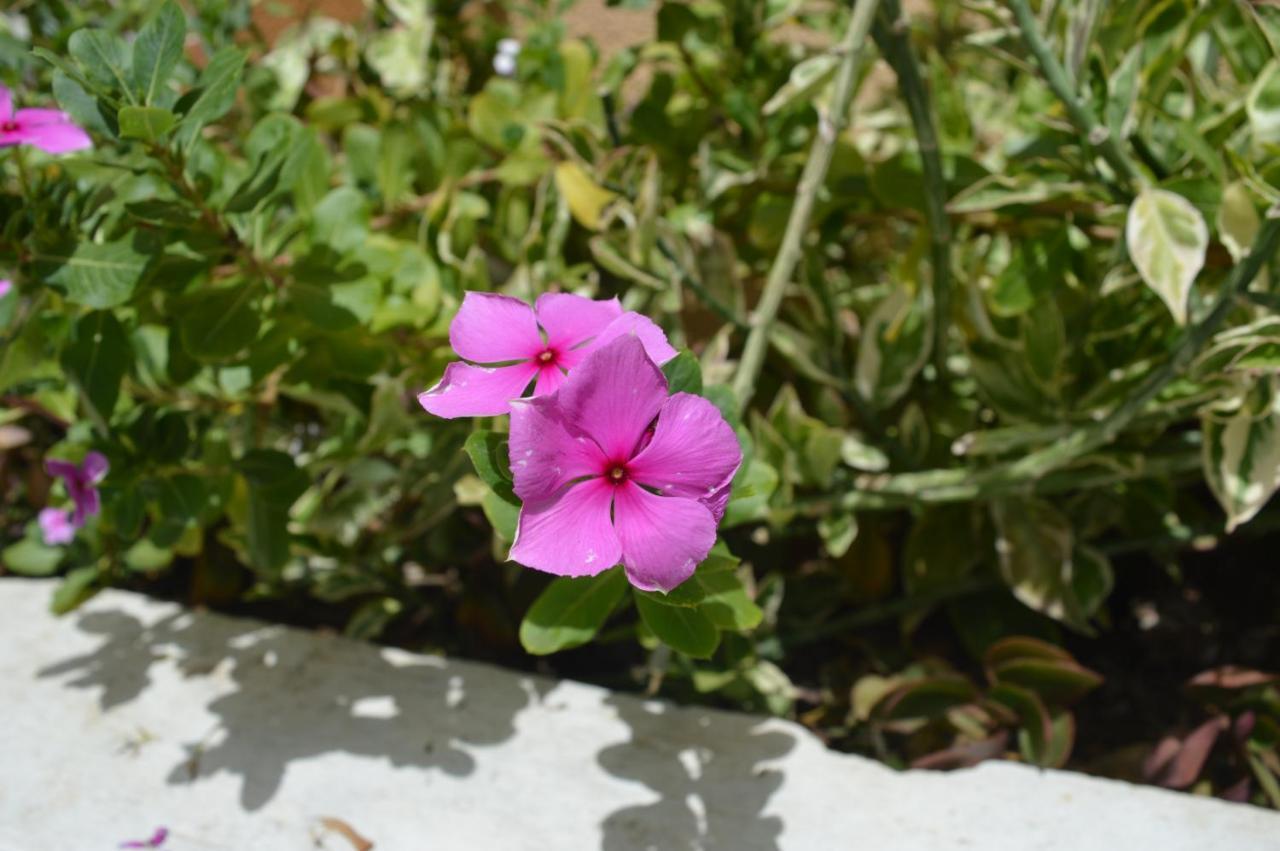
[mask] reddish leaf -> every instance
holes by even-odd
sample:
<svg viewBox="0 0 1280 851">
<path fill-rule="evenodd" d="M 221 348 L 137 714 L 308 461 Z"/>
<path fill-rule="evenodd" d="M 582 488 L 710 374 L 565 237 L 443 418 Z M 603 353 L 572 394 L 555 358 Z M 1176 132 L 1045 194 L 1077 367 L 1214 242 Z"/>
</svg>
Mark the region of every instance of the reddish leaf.
<svg viewBox="0 0 1280 851">
<path fill-rule="evenodd" d="M 990 759 L 998 758 L 1005 752 L 1008 742 L 1008 731 L 1000 731 L 989 738 L 977 741 L 970 741 L 928 754 L 913 761 L 910 766 L 915 769 L 946 770 L 969 767 Z"/>
<path fill-rule="evenodd" d="M 1245 689 L 1253 686 L 1280 683 L 1280 675 L 1230 665 L 1204 671 L 1194 677 L 1188 682 L 1188 686 L 1194 688 L 1207 688 L 1231 690 Z"/>
<path fill-rule="evenodd" d="M 932 718 L 953 707 L 974 701 L 977 697 L 976 689 L 968 680 L 959 676 L 940 676 L 903 685 L 889 694 L 877 704 L 875 711 L 879 717 L 889 720 L 898 720 L 912 718 Z"/>
<path fill-rule="evenodd" d="M 1168 788 L 1184 789 L 1189 787 L 1198 779 L 1219 736 L 1228 726 L 1227 718 L 1218 716 L 1207 721 L 1195 730 L 1182 741 L 1176 754 L 1161 773 L 1154 778 L 1157 783 Z"/>
<path fill-rule="evenodd" d="M 1075 660 L 1064 650 L 1052 644 L 1042 640 L 1024 636 L 1012 636 L 993 643 L 984 654 L 984 664 L 987 669 L 991 670 L 1009 661 L 1025 659 L 1039 659 L 1055 661 L 1064 661 L 1075 665 Z"/>
<path fill-rule="evenodd" d="M 1057 704 L 1070 704 L 1102 684 L 1102 676 L 1071 661 L 1021 658 L 1000 663 L 993 668 L 991 673 L 995 682 L 1006 682 L 1022 686 L 1036 692 L 1046 702 Z"/>
</svg>

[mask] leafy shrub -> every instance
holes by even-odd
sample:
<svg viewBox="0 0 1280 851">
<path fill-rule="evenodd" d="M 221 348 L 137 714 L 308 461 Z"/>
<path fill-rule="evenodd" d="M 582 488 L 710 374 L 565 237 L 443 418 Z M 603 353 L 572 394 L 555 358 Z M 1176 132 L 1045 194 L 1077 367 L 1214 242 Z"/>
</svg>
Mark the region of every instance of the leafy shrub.
<svg viewBox="0 0 1280 851">
<path fill-rule="evenodd" d="M 512 659 L 517 642 L 536 654 L 585 645 L 624 672 L 646 647 L 649 686 L 782 714 L 813 704 L 801 719 L 888 759 L 946 765 L 1014 750 L 1041 764 L 1064 764 L 1075 732 L 1068 708 L 1099 680 L 1054 643 L 1112 625 L 1113 554 L 1139 549 L 1162 553 L 1275 519 L 1263 509 L 1280 482 L 1275 246 L 1280 185 L 1280 15 L 1272 6 L 1156 0 L 1121 4 L 940 3 L 905 17 L 897 3 L 658 3 L 654 42 L 603 56 L 538 3 L 509 3 L 509 19 L 463 15 L 461 2 L 370 4 L 356 24 L 309 17 L 267 44 L 244 1 L 26 3 L 0 17 L 0 76 L 26 106 L 54 100 L 95 139 L 93 151 L 57 158 L 16 147 L 0 150 L 0 272 L 17 286 L 0 300 L 5 570 L 24 575 L 67 574 L 53 603 L 67 611 L 104 585 L 142 587 L 217 606 L 246 602 L 287 618 L 344 623 L 347 633 Z M 502 562 L 515 533 L 502 423 L 432 420 L 413 403 L 451 360 L 446 328 L 465 291 L 500 291 L 528 299 L 553 289 L 612 297 L 660 322 L 682 354 L 667 377 L 714 400 L 736 429 L 745 454 L 717 547 L 691 583 L 668 596 L 626 592 L 616 575 L 552 581 Z M 110 459 L 100 515 L 65 548 L 46 544 L 35 515 L 61 495 L 44 471 L 45 456 L 76 461 L 93 449 Z M 1276 800 L 1275 683 L 1263 677 L 1247 687 L 1273 713 L 1243 734 L 1257 801 Z M 855 652 L 848 637 L 888 622 L 902 629 Z M 940 629 L 949 636 L 947 663 L 923 646 Z M 496 47 L 519 24 L 520 51 Z"/>
</svg>

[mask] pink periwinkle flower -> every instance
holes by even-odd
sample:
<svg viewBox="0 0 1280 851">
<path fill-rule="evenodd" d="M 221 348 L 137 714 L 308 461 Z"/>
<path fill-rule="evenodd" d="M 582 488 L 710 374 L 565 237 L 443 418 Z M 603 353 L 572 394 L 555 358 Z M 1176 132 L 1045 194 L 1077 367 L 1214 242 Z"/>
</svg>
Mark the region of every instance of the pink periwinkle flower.
<svg viewBox="0 0 1280 851">
<path fill-rule="evenodd" d="M 549 394 L 561 386 L 567 374 L 593 351 L 621 336 L 637 337 L 651 358 L 662 364 L 676 355 L 661 329 L 647 317 L 623 311 L 617 299 L 593 300 L 570 294 L 543 294 L 533 308 L 519 299 L 494 293 L 468 292 L 450 326 L 449 337 L 454 351 L 466 361 L 449 364 L 440 383 L 417 397 L 422 407 L 430 413 L 446 418 L 508 414 L 510 401 L 524 396 L 532 381 L 534 397 Z"/>
<path fill-rule="evenodd" d="M 129 841 L 121 843 L 119 847 L 123 849 L 150 849 L 162 848 L 168 836 L 168 829 L 163 827 L 158 827 L 154 832 L 152 836 L 146 840 L 139 840 Z"/>
<path fill-rule="evenodd" d="M 0 299 L 1 299 L 8 295 L 13 288 L 12 281 L 5 279 L 0 279 Z"/>
<path fill-rule="evenodd" d="M 51 475 L 62 478 L 74 506 L 73 512 L 70 516 L 63 510 L 47 508 L 40 512 L 39 521 L 46 543 L 52 545 L 68 543 L 74 536 L 75 531 L 84 526 L 89 516 L 96 515 L 100 510 L 100 497 L 96 486 L 106 475 L 109 470 L 109 462 L 100 452 L 90 451 L 81 464 L 58 460 L 46 460 L 46 469 Z"/>
<path fill-rule="evenodd" d="M 555 394 L 512 402 L 509 448 L 515 492 L 523 502 L 511 559 L 529 567 L 564 576 L 593 576 L 621 562 L 632 585 L 643 590 L 669 591 L 690 577 L 711 549 L 742 454 L 736 435 L 712 402 L 686 392 L 668 396 L 667 381 L 638 338 L 628 335 L 602 345 L 572 372 Z"/>
<path fill-rule="evenodd" d="M 91 139 L 85 131 L 73 123 L 69 115 L 59 110 L 34 108 L 14 110 L 11 90 L 0 84 L 0 148 L 24 144 L 31 145 L 51 154 L 63 153 L 91 147 Z"/>
<path fill-rule="evenodd" d="M 62 509 L 48 507 L 39 511 L 38 520 L 44 542 L 47 546 L 58 546 L 70 543 L 74 538 L 77 528 L 74 524 L 70 512 Z"/>
</svg>

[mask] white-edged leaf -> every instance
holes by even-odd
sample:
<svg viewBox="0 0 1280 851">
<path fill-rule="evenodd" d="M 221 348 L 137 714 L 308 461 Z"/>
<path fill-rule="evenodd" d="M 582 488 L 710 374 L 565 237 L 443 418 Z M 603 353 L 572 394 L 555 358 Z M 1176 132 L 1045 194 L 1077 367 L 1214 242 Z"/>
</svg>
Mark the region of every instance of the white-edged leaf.
<svg viewBox="0 0 1280 851">
<path fill-rule="evenodd" d="M 1257 76 L 1246 100 L 1246 110 L 1253 133 L 1254 141 L 1260 143 L 1272 143 L 1280 141 L 1280 60 L 1272 59 Z"/>
<path fill-rule="evenodd" d="M 1187 322 L 1188 301 L 1191 286 L 1203 265 L 1208 244 L 1208 228 L 1199 210 L 1183 197 L 1167 190 L 1148 188 L 1142 191 L 1130 206 L 1126 226 L 1126 243 L 1129 254 L 1145 283 L 1160 296 L 1170 310 L 1176 322 L 1181 325 Z"/>
<path fill-rule="evenodd" d="M 1261 382 L 1232 408 L 1207 411 L 1202 417 L 1204 470 L 1208 484 L 1227 514 L 1227 528 L 1229 532 L 1252 519 L 1280 487 L 1280 396 L 1273 380 Z"/>
</svg>

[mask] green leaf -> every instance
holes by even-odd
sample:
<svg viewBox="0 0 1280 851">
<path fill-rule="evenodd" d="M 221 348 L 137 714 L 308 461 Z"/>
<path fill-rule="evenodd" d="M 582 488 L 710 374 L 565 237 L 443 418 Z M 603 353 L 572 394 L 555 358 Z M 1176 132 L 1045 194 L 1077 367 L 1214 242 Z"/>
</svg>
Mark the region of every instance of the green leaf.
<svg viewBox="0 0 1280 851">
<path fill-rule="evenodd" d="M 63 351 L 62 366 L 76 381 L 100 415 L 109 421 L 115 408 L 123 378 L 128 373 L 133 361 L 133 350 L 118 320 L 109 311 L 96 311 L 80 318 L 75 325 L 73 342 Z"/>
<path fill-rule="evenodd" d="M 657 601 L 650 595 L 638 592 L 635 596 L 636 607 L 645 625 L 657 638 L 675 650 L 695 658 L 709 658 L 720 643 L 720 632 L 710 616 L 699 608 L 668 605 Z"/>
<path fill-rule="evenodd" d="M 237 466 L 249 485 L 249 493 L 246 537 L 252 566 L 268 573 L 275 573 L 287 562 L 290 552 L 290 538 L 287 526 L 290 508 L 308 486 L 308 480 L 304 472 L 298 469 L 289 455 L 273 450 L 252 450 L 244 455 Z"/>
<path fill-rule="evenodd" d="M 172 0 L 168 0 L 139 32 L 133 46 L 131 68 L 134 87 L 142 94 L 143 102 L 149 105 L 161 102 L 165 87 L 175 66 L 181 58 L 186 34 L 186 21 L 183 12 Z"/>
<path fill-rule="evenodd" d="M 536 655 L 545 655 L 585 644 L 594 637 L 622 597 L 627 585 L 624 572 L 620 569 L 609 569 L 594 577 L 554 579 L 536 599 L 521 623 L 519 634 L 521 643 L 527 652 Z"/>
<path fill-rule="evenodd" d="M 137 102 L 130 84 L 129 63 L 129 48 L 117 34 L 97 29 L 79 29 L 70 36 L 67 47 L 68 52 L 81 68 L 89 82 L 106 91 L 123 93 L 132 104 Z"/>
<path fill-rule="evenodd" d="M 875 407 L 884 408 L 891 405 L 908 392 L 915 377 L 928 359 L 931 346 L 932 299 L 927 287 L 914 297 L 906 287 L 898 286 L 870 313 L 860 340 L 855 376 L 855 384 L 860 394 Z"/>
<path fill-rule="evenodd" d="M 177 122 L 177 116 L 169 110 L 157 107 L 128 106 L 121 109 L 118 113 L 119 132 L 122 137 L 137 139 L 148 142 L 159 142 Z"/>
<path fill-rule="evenodd" d="M 1259 382 L 1244 398 L 1225 401 L 1202 414 L 1202 455 L 1206 481 L 1227 515 L 1227 531 L 1232 531 L 1255 517 L 1280 487 L 1280 393 L 1273 378 Z"/>
<path fill-rule="evenodd" d="M 41 265 L 50 264 L 52 271 L 43 276 L 46 281 L 64 290 L 68 300 L 97 310 L 119 306 L 129 299 L 142 276 L 147 263 L 147 257 L 133 248 L 131 243 L 123 240 L 118 242 L 100 243 L 81 242 L 68 254 L 42 254 L 36 256 Z"/>
<path fill-rule="evenodd" d="M 37 539 L 31 538 L 24 538 L 4 549 L 0 556 L 0 563 L 6 570 L 20 575 L 40 577 L 53 575 L 61 562 L 65 551 L 61 548 L 47 546 Z"/>
<path fill-rule="evenodd" d="M 1144 282 L 1161 297 L 1179 325 L 1186 324 L 1190 289 L 1203 264 L 1208 245 L 1208 228 L 1199 210 L 1183 197 L 1167 190 L 1148 188 L 1142 191 L 1130 206 L 1125 231 L 1127 249 Z"/>
<path fill-rule="evenodd" d="M 389 597 L 382 597 L 365 602 L 354 612 L 344 628 L 344 635 L 355 640 L 371 641 L 379 637 L 393 620 L 401 614 L 404 605 L 399 601 Z"/>
<path fill-rule="evenodd" d="M 833 558 L 839 558 L 845 555 L 849 550 L 857 536 L 858 528 L 856 517 L 850 512 L 826 514 L 818 520 L 818 532 L 828 554 Z"/>
<path fill-rule="evenodd" d="M 1217 216 L 1216 224 L 1222 243 L 1228 250 L 1234 261 L 1240 262 L 1248 253 L 1262 224 L 1254 203 L 1253 197 L 1244 181 L 1235 181 L 1224 188 L 1220 207 Z M 1259 286 L 1260 290 L 1266 286 Z"/>
<path fill-rule="evenodd" d="M 700 364 L 695 356 L 687 350 L 680 352 L 672 359 L 662 366 L 662 372 L 667 379 L 670 394 L 682 392 L 698 395 L 702 392 L 702 377 Z"/>
<path fill-rule="evenodd" d="M 247 54 L 235 47 L 229 46 L 223 48 L 213 55 L 201 74 L 192 93 L 187 95 L 195 98 L 185 113 L 179 133 L 179 142 L 188 148 L 203 127 L 226 114 L 234 104 L 237 89 Z"/>
<path fill-rule="evenodd" d="M 115 131 L 104 116 L 103 111 L 97 98 L 87 92 L 81 84 L 69 74 L 61 70 L 55 70 L 52 79 L 52 88 L 55 99 L 62 110 L 69 114 L 75 123 L 88 131 L 107 136 L 115 136 Z"/>
<path fill-rule="evenodd" d="M 469 434 L 463 448 L 471 460 L 477 474 L 485 483 L 505 498 L 511 494 L 512 475 L 510 471 L 508 453 L 508 440 L 506 435 L 484 430 Z"/>
<path fill-rule="evenodd" d="M 363 193 L 349 185 L 331 190 L 314 208 L 312 225 L 313 237 L 316 242 L 329 247 L 341 253 L 355 250 L 367 242 L 370 216 L 369 201 Z"/>
<path fill-rule="evenodd" d="M 645 597 L 657 604 L 699 609 L 718 629 L 741 631 L 755 628 L 762 619 L 762 611 L 752 600 L 747 587 L 737 571 L 739 561 L 722 541 L 718 541 L 707 557 L 697 568 L 690 578 L 667 593 L 636 591 L 637 597 Z"/>
<path fill-rule="evenodd" d="M 54 592 L 51 602 L 51 611 L 57 615 L 65 614 L 77 608 L 97 593 L 99 574 L 96 567 L 88 566 L 77 568 L 69 573 Z"/>
<path fill-rule="evenodd" d="M 185 351 L 198 360 L 209 361 L 226 360 L 247 347 L 256 340 L 260 327 L 260 313 L 252 308 L 253 289 L 248 283 L 235 286 L 203 291 L 183 304 L 177 323 Z"/>
<path fill-rule="evenodd" d="M 768 503 L 779 482 L 778 472 L 774 467 L 758 458 L 753 458 L 742 467 L 733 482 L 730 500 L 728 504 L 721 524 L 723 528 L 728 528 L 764 518 L 768 512 Z"/>
<path fill-rule="evenodd" d="M 149 573 L 157 571 L 169 566 L 176 555 L 172 549 L 160 547 L 147 538 L 142 538 L 134 543 L 124 554 L 124 562 L 130 570 L 142 573 Z"/>
</svg>

